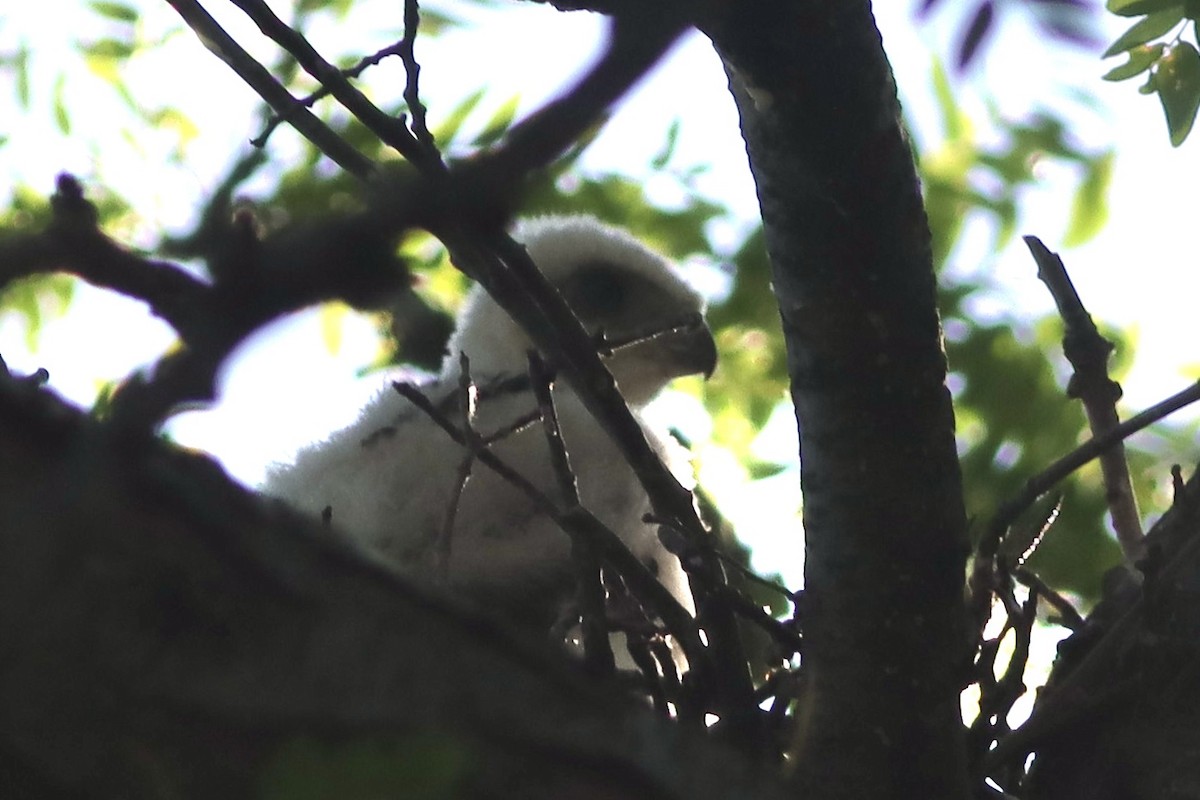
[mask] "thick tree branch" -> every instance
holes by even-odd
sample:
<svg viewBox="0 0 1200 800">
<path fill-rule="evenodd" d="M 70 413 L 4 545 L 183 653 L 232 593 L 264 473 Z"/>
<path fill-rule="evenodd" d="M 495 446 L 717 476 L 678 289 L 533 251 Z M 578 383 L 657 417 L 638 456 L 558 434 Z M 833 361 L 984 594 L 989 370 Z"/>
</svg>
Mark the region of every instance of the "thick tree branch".
<svg viewBox="0 0 1200 800">
<path fill-rule="evenodd" d="M 96 423 L 29 385 L 0 376 L 0 638 L 8 644 L 0 669 L 0 776 L 20 776 L 36 797 L 85 790 L 88 796 L 142 796 L 146 785 L 179 798 L 260 797 L 270 776 L 279 781 L 319 762 L 333 781 L 364 764 L 381 764 L 410 748 L 446 754 L 457 767 L 447 777 L 446 796 L 504 798 L 602 797 L 701 798 L 783 797 L 763 772 L 651 715 L 649 710 L 579 676 L 560 659 L 511 641 L 500 629 L 434 595 L 419 592 L 345 541 L 231 484 L 211 461 Z M 416 764 L 377 788 L 381 796 L 396 796 L 424 766 Z"/>
<path fill-rule="evenodd" d="M 63 174 L 51 202 L 55 214 L 44 233 L 15 235 L 0 241 L 0 284 L 38 272 L 64 271 L 142 301 L 177 330 L 183 346 L 160 360 L 150 378 L 138 375 L 129 379 L 113 398 L 112 414 L 117 425 L 148 430 L 157 424 L 179 404 L 212 400 L 217 370 L 236 345 L 256 329 L 282 315 L 326 300 L 343 299 L 356 306 L 370 306 L 408 289 L 408 273 L 394 255 L 394 242 L 413 197 L 409 195 L 389 208 L 387 221 L 371 213 L 328 219 L 319 224 L 286 229 L 260 242 L 250 217 L 237 218 L 210 261 L 210 272 L 219 279 L 208 285 L 174 264 L 146 259 L 115 244 L 96 227 L 96 210 L 85 198 L 76 179 Z"/>
<path fill-rule="evenodd" d="M 805 535 L 804 695 L 794 761 L 805 796 L 815 798 L 968 797 L 969 789 L 958 697 L 969 655 L 962 577 L 967 549 L 965 516 L 937 311 L 928 229 L 910 147 L 905 138 L 890 70 L 867 2 L 748 0 L 737 4 L 702 4 L 698 22 L 725 60 L 757 186 L 787 347 L 791 388 L 800 433 Z"/>
<path fill-rule="evenodd" d="M 1200 747 L 1200 733 L 1194 725 L 1200 661 L 1200 598 L 1195 577 L 1200 571 L 1200 474 L 1194 474 L 1187 484 L 1180 486 L 1173 505 L 1146 535 L 1148 557 L 1142 562 L 1144 580 L 1140 586 L 1124 581 L 1120 590 L 1108 594 L 1079 629 L 1059 646 L 1059 656 L 1047 685 L 1040 690 L 1032 717 L 988 752 L 985 764 L 990 774 L 1023 763 L 1026 753 L 1037 753 L 1023 795 L 1038 800 L 1110 797 L 1147 798 L 1186 796 L 1195 784 L 1195 755 Z M 1124 566 L 1113 575 L 1127 576 Z"/>
<path fill-rule="evenodd" d="M 95 226 L 94 209 L 83 201 L 78 184 L 71 177 L 59 176 L 59 197 L 76 196 L 85 208 L 56 206 L 53 222 L 45 231 L 29 234 L 16 234 L 0 238 L 0 287 L 22 278 L 41 273 L 66 272 L 99 287 L 106 288 L 145 302 L 154 314 L 167 322 L 185 337 L 205 324 L 206 308 L 203 302 L 209 287 L 175 264 L 145 258 L 120 246 L 102 234 Z"/>
</svg>

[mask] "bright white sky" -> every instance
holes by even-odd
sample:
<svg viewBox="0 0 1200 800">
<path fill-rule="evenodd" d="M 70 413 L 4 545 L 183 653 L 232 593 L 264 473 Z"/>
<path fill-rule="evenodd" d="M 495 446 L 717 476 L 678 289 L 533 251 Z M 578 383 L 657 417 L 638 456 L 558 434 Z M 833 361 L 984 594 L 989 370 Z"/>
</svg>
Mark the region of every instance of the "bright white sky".
<svg viewBox="0 0 1200 800">
<path fill-rule="evenodd" d="M 1018 117 L 1042 107 L 1070 111 L 1079 140 L 1095 150 L 1114 144 L 1119 152 L 1112 194 L 1112 223 L 1095 242 L 1064 254 L 1084 300 L 1095 316 L 1138 331 L 1141 348 L 1137 365 L 1124 384 L 1130 408 L 1141 408 L 1182 387 L 1199 360 L 1195 335 L 1194 204 L 1187 186 L 1198 173 L 1196 141 L 1172 150 L 1156 99 L 1137 95 L 1135 83 L 1107 84 L 1098 79 L 1111 65 L 1092 55 L 1050 43 L 1019 17 L 1006 26 L 962 91 L 962 101 L 983 119 L 983 101 L 970 86 L 985 86 L 1004 113 Z M 70 39 L 105 35 L 96 19 L 71 0 L 41 0 L 0 11 L 0 53 L 11 52 L 23 37 L 34 45 L 34 112 L 14 118 L 12 93 L 0 83 L 0 131 L 12 137 L 0 151 L 0 181 L 21 179 L 49 193 L 56 173 L 66 168 L 96 185 L 108 183 L 136 202 L 148 215 L 132 239 L 149 246 L 157 229 L 183 231 L 237 148 L 255 133 L 255 99 L 226 66 L 183 33 L 160 54 L 135 61 L 129 84 L 144 106 L 177 105 L 193 116 L 200 129 L 184 171 L 166 163 L 172 137 L 150 134 L 130 142 L 111 130 L 125 109 L 113 92 L 87 74 L 70 75 L 64 97 L 74 115 L 72 135 L 64 136 L 47 124 L 56 68 L 68 61 Z M 349 420 L 383 379 L 357 380 L 355 371 L 374 357 L 377 344 L 370 325 L 351 320 L 337 355 L 328 353 L 313 314 L 285 320 L 247 345 L 226 376 L 222 401 L 217 409 L 180 416 L 169 429 L 180 442 L 214 453 L 234 476 L 253 485 L 271 460 L 286 459 L 296 447 Z M 679 163 L 711 164 L 700 190 L 731 204 L 737 216 L 714 236 L 728 244 L 730 231 L 746 229 L 757 216 L 754 192 L 721 67 L 704 40 L 695 35 L 679 46 L 624 104 L 584 159 L 586 168 L 641 173 L 671 121 L 680 118 Z M 486 79 L 492 87 L 481 121 L 508 96 L 520 93 L 523 114 L 557 92 L 600 45 L 598 19 L 526 4 L 500 5 L 504 13 L 475 11 L 480 27 L 418 42 L 423 88 L 434 121 Z M 0 351 L 16 370 L 49 369 L 54 387 L 79 403 L 90 403 L 98 384 L 155 359 L 171 342 L 169 332 L 135 305 L 94 290 L 82 291 L 70 315 L 46 328 L 36 352 L 26 351 L 22 327 L 13 319 L 0 320 Z M 917 32 L 907 3 L 879 2 L 876 11 L 901 92 L 923 142 L 935 142 L 938 135 L 929 87 L 930 52 L 951 53 L 950 14 Z M 740 532 L 793 530 L 798 497 L 794 471 L 749 488 L 733 465 L 714 454 L 706 458 L 706 484 L 718 488 Z M 1012 294 L 994 299 L 995 307 L 1035 316 L 1053 309 L 1019 240 L 997 255 L 989 254 L 987 230 L 969 237 L 956 259 L 965 269 L 989 269 Z M 1065 229 L 1073 184 L 1067 174 L 1049 168 L 1025 199 L 1021 232 L 1038 234 L 1054 249 Z M 370 52 L 396 38 L 397 26 L 374 28 L 399 6 L 391 2 L 333 29 L 312 31 L 316 45 L 353 41 L 357 52 Z M 775 534 L 754 543 L 759 566 L 785 572 L 790 584 L 799 585 L 800 541 Z M 795 433 L 789 414 L 782 414 L 764 440 L 765 455 L 795 459 Z M 207 4 L 243 43 L 262 42 L 256 31 L 218 0 Z M 376 68 L 371 84 L 379 97 L 398 95 L 404 80 L 398 64 Z M 166 3 L 144 2 L 148 37 L 178 24 Z M 1099 107 L 1090 111 L 1071 97 L 1079 89 L 1094 93 Z M 649 187 L 668 202 L 675 188 L 660 182 Z M 1121 20 L 1108 19 L 1109 40 L 1124 28 Z M 286 159 L 288 138 L 277 134 L 275 142 Z M 272 51 L 264 46 L 250 48 L 266 62 Z"/>
</svg>

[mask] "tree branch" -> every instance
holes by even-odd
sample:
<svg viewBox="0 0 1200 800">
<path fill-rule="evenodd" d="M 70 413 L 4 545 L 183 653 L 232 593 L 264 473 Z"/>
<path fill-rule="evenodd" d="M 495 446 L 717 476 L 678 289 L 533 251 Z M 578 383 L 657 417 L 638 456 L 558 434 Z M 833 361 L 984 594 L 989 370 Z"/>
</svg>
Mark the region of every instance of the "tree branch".
<svg viewBox="0 0 1200 800">
<path fill-rule="evenodd" d="M 595 548 L 601 558 L 609 562 L 630 585 L 633 592 L 662 617 L 669 631 L 679 639 L 690 664 L 704 676 L 706 657 L 699 630 L 691 616 L 612 531 L 583 506 L 561 509 L 519 472 L 493 453 L 481 442 L 471 443 L 413 385 L 394 382 L 394 389 L 426 414 L 458 445 L 472 448 L 478 460 L 524 494 L 541 513 L 552 519 L 572 538 L 579 537 Z"/>
<path fill-rule="evenodd" d="M 903 131 L 891 72 L 867 2 L 744 0 L 738 3 L 699 3 L 695 17 L 725 62 L 760 199 L 766 243 L 787 346 L 788 368 L 800 436 L 805 548 L 804 691 L 792 753 L 800 791 L 813 798 L 966 797 L 970 791 L 958 695 L 970 653 L 962 580 L 968 546 L 961 480 L 953 436 L 954 424 L 937 313 L 929 232 L 910 145 Z"/>
<path fill-rule="evenodd" d="M 44 231 L 31 234 L 18 234 L 0 238 L 0 287 L 19 279 L 40 273 L 64 271 L 100 287 L 111 289 L 146 303 L 154 314 L 171 324 L 182 337 L 187 338 L 206 323 L 208 286 L 175 264 L 146 259 L 114 243 L 97 228 L 97 211 L 84 197 L 80 183 L 70 175 L 58 175 L 56 193 L 52 199 L 52 220 Z"/>
<path fill-rule="evenodd" d="M 300 33 L 285 23 L 261 0 L 231 0 L 235 5 L 246 13 L 259 27 L 262 32 L 294 57 L 303 69 L 319 82 L 324 88 L 383 142 L 405 157 L 409 162 L 423 169 L 444 169 L 435 149 L 432 153 L 434 158 L 430 160 L 431 151 L 421 145 L 403 123 L 383 112 L 349 81 L 342 71 L 322 57 Z"/>
<path fill-rule="evenodd" d="M 605 593 L 602 582 L 601 561 L 594 546 L 581 536 L 571 536 L 571 559 L 576 575 L 576 604 L 579 610 L 581 635 L 585 662 L 591 672 L 601 675 L 611 675 L 615 669 L 605 610 Z M 551 388 L 551 374 L 548 367 L 535 350 L 529 353 L 529 373 L 534 395 L 541 413 L 542 424 L 553 470 L 558 480 L 560 492 L 567 508 L 581 508 L 577 482 L 562 435 Z"/>
<path fill-rule="evenodd" d="M 442 754 L 458 767 L 441 777 L 444 795 L 466 798 L 631 797 L 693 799 L 785 797 L 766 773 L 660 719 L 613 688 L 582 679 L 564 660 L 511 640 L 504 631 L 431 592 L 419 591 L 344 540 L 234 485 L 210 460 L 91 421 L 45 392 L 0 376 L 0 620 L 6 654 L 0 663 L 0 776 L 20 775 L 33 796 L 142 796 L 148 791 L 186 798 L 286 795 L 286 779 L 319 771 L 333 793 L 341 780 L 376 774 L 381 796 L 402 794 L 414 779 L 441 775 L 402 756 L 413 749 Z"/>
<path fill-rule="evenodd" d="M 1142 585 L 1106 596 L 1080 628 L 1059 646 L 1059 657 L 1029 719 L 988 752 L 985 763 L 989 772 L 1022 762 L 1027 754 L 1036 752 L 1034 766 L 1023 789 L 1029 797 L 1079 797 L 1100 795 L 1103 787 L 1119 786 L 1126 797 L 1165 797 L 1194 774 L 1197 739 L 1192 723 L 1195 711 L 1195 666 L 1200 658 L 1194 631 L 1200 628 L 1200 606 L 1196 601 L 1195 577 L 1200 567 L 1200 473 L 1194 473 L 1169 509 L 1148 533 Z"/>
<path fill-rule="evenodd" d="M 441 159 L 435 139 L 427 127 L 426 116 L 426 108 L 420 98 L 419 85 L 420 66 L 415 57 L 415 44 L 420 22 L 419 6 L 417 0 L 404 0 L 404 36 L 398 44 L 398 52 L 405 67 L 406 81 L 404 96 L 412 121 L 412 133 L 418 145 L 428 153 L 428 157 L 440 163 Z"/>
<path fill-rule="evenodd" d="M 1200 381 L 1138 414 L 1104 433 L 1087 441 L 1026 482 L 1021 492 L 1002 505 L 989 521 L 978 546 L 977 563 L 991 564 L 1005 533 L 1018 517 L 1040 497 L 1076 470 L 1132 435 L 1184 407 L 1200 400 Z"/>
<path fill-rule="evenodd" d="M 1093 436 L 1100 437 L 1120 424 L 1116 404 L 1122 395 L 1120 384 L 1108 377 L 1107 364 L 1115 345 L 1100 335 L 1090 315 L 1084 307 L 1060 257 L 1046 248 L 1037 237 L 1025 235 L 1024 239 L 1038 266 L 1038 276 L 1046 285 L 1054 299 L 1065 328 L 1063 342 L 1065 355 L 1075 369 L 1067 388 L 1068 396 L 1082 400 Z M 1131 567 L 1144 556 L 1144 536 L 1123 443 L 1117 442 L 1099 456 L 1107 502 L 1116 536 Z"/>
</svg>

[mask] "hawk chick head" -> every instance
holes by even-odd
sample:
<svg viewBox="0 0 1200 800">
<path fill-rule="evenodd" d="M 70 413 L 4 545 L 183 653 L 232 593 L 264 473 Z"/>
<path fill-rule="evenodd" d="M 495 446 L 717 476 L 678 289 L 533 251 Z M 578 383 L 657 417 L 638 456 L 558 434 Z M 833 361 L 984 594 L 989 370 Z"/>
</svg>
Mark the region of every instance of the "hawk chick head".
<svg viewBox="0 0 1200 800">
<path fill-rule="evenodd" d="M 590 216 L 553 216 L 524 221 L 514 234 L 548 280 L 557 289 L 589 334 L 602 332 L 608 341 L 633 343 L 617 349 L 606 361 L 628 403 L 643 406 L 673 379 L 687 374 L 711 374 L 717 356 L 711 334 L 701 320 L 705 301 L 677 273 L 670 262 L 622 230 L 605 225 Z M 468 355 L 474 376 L 524 373 L 531 342 L 519 326 L 477 285 L 467 297 L 442 370 L 443 375 L 457 373 L 459 352 Z"/>
</svg>

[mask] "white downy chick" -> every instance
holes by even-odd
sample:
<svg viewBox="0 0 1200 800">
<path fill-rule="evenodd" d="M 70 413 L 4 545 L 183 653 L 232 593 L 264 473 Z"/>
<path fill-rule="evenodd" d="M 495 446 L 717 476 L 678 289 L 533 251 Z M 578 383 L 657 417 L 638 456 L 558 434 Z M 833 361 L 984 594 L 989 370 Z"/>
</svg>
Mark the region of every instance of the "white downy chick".
<svg viewBox="0 0 1200 800">
<path fill-rule="evenodd" d="M 262 490 L 316 516 L 330 508 L 332 524 L 417 578 L 439 580 L 482 606 L 522 623 L 548 628 L 571 596 L 572 578 L 569 537 L 518 490 L 478 461 L 454 506 L 464 452 L 428 416 L 390 388 L 376 397 L 350 426 L 299 452 L 294 464 L 275 467 Z M 610 342 L 631 340 L 666 329 L 703 313 L 704 302 L 665 259 L 623 231 L 586 216 L 536 218 L 521 225 L 515 235 L 591 334 L 603 331 Z M 484 436 L 506 429 L 538 408 L 526 376 L 530 343 L 523 330 L 479 287 L 473 289 L 462 306 L 440 375 L 420 390 L 457 425 L 461 423 L 460 353 L 465 353 L 480 397 L 473 427 Z M 677 559 L 662 546 L 655 527 L 642 521 L 651 504 L 618 450 L 565 381 L 554 383 L 555 406 L 583 505 L 613 530 L 688 610 L 693 608 L 686 577 Z M 708 328 L 698 325 L 618 349 L 605 361 L 635 415 L 674 378 L 713 371 L 716 349 Z M 495 442 L 490 449 L 558 503 L 562 498 L 543 430 L 536 423 Z M 638 416 L 648 438 L 687 487 L 694 483 L 685 452 L 666 432 L 653 430 Z M 456 508 L 452 527 L 446 526 L 450 508 Z"/>
</svg>

